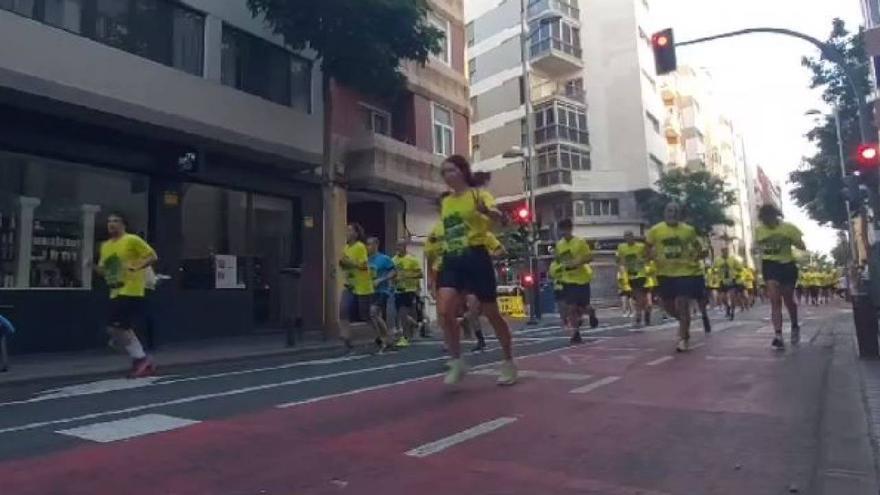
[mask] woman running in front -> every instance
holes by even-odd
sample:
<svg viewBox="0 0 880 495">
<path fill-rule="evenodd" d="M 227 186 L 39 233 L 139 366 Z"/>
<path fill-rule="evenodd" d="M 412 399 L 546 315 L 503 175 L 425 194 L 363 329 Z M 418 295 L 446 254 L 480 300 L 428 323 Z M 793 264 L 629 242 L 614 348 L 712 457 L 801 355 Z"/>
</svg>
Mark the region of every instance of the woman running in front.
<svg viewBox="0 0 880 495">
<path fill-rule="evenodd" d="M 785 349 L 782 334 L 783 319 L 782 312 L 782 304 L 784 303 L 788 311 L 791 322 L 791 343 L 796 346 L 800 339 L 800 328 L 798 322 L 798 308 L 794 298 L 794 289 L 799 277 L 798 269 L 792 248 L 805 249 L 802 232 L 795 226 L 781 220 L 782 214 L 774 205 L 763 205 L 758 212 L 760 224 L 756 230 L 756 241 L 761 253 L 763 276 L 766 282 L 767 292 L 771 307 L 771 318 L 775 333 L 772 346 L 777 349 Z"/>
<path fill-rule="evenodd" d="M 469 163 L 463 156 L 453 155 L 446 159 L 442 166 L 442 176 L 452 192 L 442 200 L 441 219 L 443 226 L 443 252 L 442 264 L 437 279 L 439 320 L 444 333 L 446 344 L 451 357 L 445 383 L 451 385 L 459 383 L 468 369 L 461 357 L 460 333 L 457 319 L 465 294 L 472 294 L 479 300 L 482 314 L 488 319 L 501 346 L 504 358 L 498 380 L 499 385 L 513 385 L 517 379 L 517 370 L 513 362 L 512 345 L 512 334 L 497 305 L 497 290 L 494 266 L 488 249 L 489 233 L 493 222 L 502 223 L 505 216 L 495 207 L 495 200 L 489 192 L 481 188 L 488 181 L 488 174 L 474 174 Z"/>
</svg>

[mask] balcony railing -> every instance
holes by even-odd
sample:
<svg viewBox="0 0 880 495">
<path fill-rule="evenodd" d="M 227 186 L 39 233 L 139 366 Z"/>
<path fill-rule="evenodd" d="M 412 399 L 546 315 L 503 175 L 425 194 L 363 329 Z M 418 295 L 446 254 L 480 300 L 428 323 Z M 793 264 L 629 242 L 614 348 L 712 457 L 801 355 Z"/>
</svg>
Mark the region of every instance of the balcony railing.
<svg viewBox="0 0 880 495">
<path fill-rule="evenodd" d="M 580 88 L 575 88 L 567 85 L 554 82 L 548 82 L 532 87 L 532 100 L 537 101 L 557 97 L 566 98 L 581 103 L 586 103 L 586 94 L 584 90 Z"/>
<path fill-rule="evenodd" d="M 546 13 L 555 14 L 560 14 L 569 18 L 579 20 L 580 16 L 580 10 L 576 1 L 550 0 L 530 0 L 528 8 L 528 15 L 530 19 L 540 16 Z"/>
<path fill-rule="evenodd" d="M 533 41 L 530 47 L 530 51 L 532 59 L 542 57 L 550 54 L 555 51 L 564 53 L 578 59 L 582 59 L 582 51 L 581 47 L 570 42 L 565 41 L 559 37 L 552 37 L 537 41 Z"/>
<path fill-rule="evenodd" d="M 559 124 L 553 124 L 536 130 L 535 135 L 535 144 L 539 145 L 557 140 L 570 142 L 585 145 L 589 145 L 589 134 L 587 130 L 570 127 Z"/>
<path fill-rule="evenodd" d="M 366 132 L 343 146 L 346 151 L 346 177 L 352 184 L 422 196 L 435 197 L 446 189 L 440 173 L 442 158 L 408 144 L 383 135 Z"/>
</svg>

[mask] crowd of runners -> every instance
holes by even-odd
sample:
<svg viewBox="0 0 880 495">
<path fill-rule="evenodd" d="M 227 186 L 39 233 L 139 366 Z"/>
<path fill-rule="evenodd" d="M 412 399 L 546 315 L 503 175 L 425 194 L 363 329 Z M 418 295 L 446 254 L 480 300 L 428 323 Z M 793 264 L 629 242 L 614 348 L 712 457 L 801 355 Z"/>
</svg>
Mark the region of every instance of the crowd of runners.
<svg viewBox="0 0 880 495">
<path fill-rule="evenodd" d="M 511 330 L 498 305 L 495 260 L 506 252 L 494 233 L 508 222 L 485 187 L 489 174 L 475 173 L 466 158 L 454 155 L 444 161 L 441 174 L 449 190 L 439 198 L 439 219 L 425 241 L 425 261 L 408 252 L 409 239 L 398 241 L 393 257 L 381 252 L 379 238 L 367 235 L 357 223 L 348 225 L 346 243 L 338 265 L 346 280 L 340 306 L 340 335 L 347 350 L 353 351 L 351 322 L 367 322 L 374 331 L 378 353 L 409 347 L 417 334 L 424 338 L 430 334 L 421 282 L 426 279 L 428 292 L 437 303 L 437 317 L 449 358 L 445 383 L 457 384 L 467 372 L 461 346 L 463 332 L 476 338 L 475 352 L 487 347 L 480 318 L 488 320 L 503 354 L 497 383 L 510 386 L 517 381 Z M 629 231 L 616 251 L 618 287 L 625 316 L 631 317 L 635 328 L 651 325 L 655 306 L 661 318 L 678 320 L 677 352 L 689 351 L 692 319 L 698 315 L 705 332 L 711 332 L 710 310 L 721 311 L 732 321 L 738 311 L 748 311 L 759 299 L 769 301 L 774 331 L 773 348 L 783 349 L 783 305 L 788 311 L 792 344 L 799 342 L 798 303 L 820 304 L 829 302 L 839 290 L 838 273 L 811 266 L 799 271 L 795 253 L 806 248 L 799 228 L 782 220 L 781 212 L 773 206 L 760 207 L 755 250 L 761 273 L 724 249 L 712 262 L 708 243 L 686 220 L 686 214 L 679 203 L 670 202 L 664 210 L 664 220 L 650 228 L 642 240 Z M 154 366 L 137 337 L 135 321 L 142 316 L 145 292 L 154 278 L 151 267 L 159 258 L 143 239 L 126 231 L 125 217 L 115 213 L 108 218 L 109 240 L 102 245 L 96 270 L 110 286 L 109 345 L 128 353 L 132 360 L 131 378 L 153 374 Z M 584 341 L 580 330 L 585 322 L 592 328 L 600 326 L 591 298 L 593 251 L 585 239 L 575 236 L 572 220 L 563 218 L 557 224 L 559 236 L 548 271 L 563 325 L 573 346 Z"/>
</svg>

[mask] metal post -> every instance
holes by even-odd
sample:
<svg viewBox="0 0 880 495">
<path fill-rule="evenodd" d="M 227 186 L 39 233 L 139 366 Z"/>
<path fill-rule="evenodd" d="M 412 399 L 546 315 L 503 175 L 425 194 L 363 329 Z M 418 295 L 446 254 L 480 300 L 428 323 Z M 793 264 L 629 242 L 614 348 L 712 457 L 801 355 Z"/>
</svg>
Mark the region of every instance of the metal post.
<svg viewBox="0 0 880 495">
<path fill-rule="evenodd" d="M 838 142 L 839 161 L 842 177 L 846 177 L 847 173 L 845 162 L 845 154 L 840 119 L 839 108 L 835 106 L 833 110 L 833 115 L 835 122 L 837 142 Z M 848 199 L 845 199 L 845 204 L 847 219 L 847 226 L 849 239 L 850 255 L 851 264 L 857 263 L 858 257 L 857 247 L 855 243 L 855 234 L 852 222 L 852 208 Z M 854 288 L 853 282 L 851 279 L 849 287 Z M 852 270 L 849 278 L 852 279 Z"/>
<path fill-rule="evenodd" d="M 529 323 L 531 325 L 537 324 L 541 317 L 540 300 L 540 277 L 537 272 L 538 245 L 537 218 L 535 195 L 536 183 L 536 175 L 533 170 L 534 142 L 534 129 L 533 108 L 531 94 L 531 72 L 529 60 L 529 48 L 528 17 L 526 0 L 520 0 L 521 8 L 521 34 L 520 38 L 523 79 L 523 88 L 525 104 L 526 134 L 526 140 L 523 152 L 523 164 L 528 205 L 531 216 L 531 223 L 528 258 L 529 271 L 533 275 L 532 300 Z"/>
</svg>

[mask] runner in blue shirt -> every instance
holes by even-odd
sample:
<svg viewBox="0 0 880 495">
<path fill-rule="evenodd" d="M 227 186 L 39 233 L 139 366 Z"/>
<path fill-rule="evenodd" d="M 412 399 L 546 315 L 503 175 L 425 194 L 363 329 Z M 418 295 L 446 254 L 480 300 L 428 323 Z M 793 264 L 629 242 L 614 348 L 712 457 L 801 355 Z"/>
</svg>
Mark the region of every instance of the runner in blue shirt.
<svg viewBox="0 0 880 495">
<path fill-rule="evenodd" d="M 391 282 L 396 272 L 392 258 L 379 251 L 379 239 L 375 237 L 368 237 L 367 246 L 369 255 L 368 264 L 375 289 L 374 297 L 370 310 L 372 319 L 379 328 L 380 335 L 388 335 L 387 316 L 388 303 L 393 294 L 393 287 Z M 380 353 L 391 349 L 391 344 L 380 344 Z"/>
</svg>

